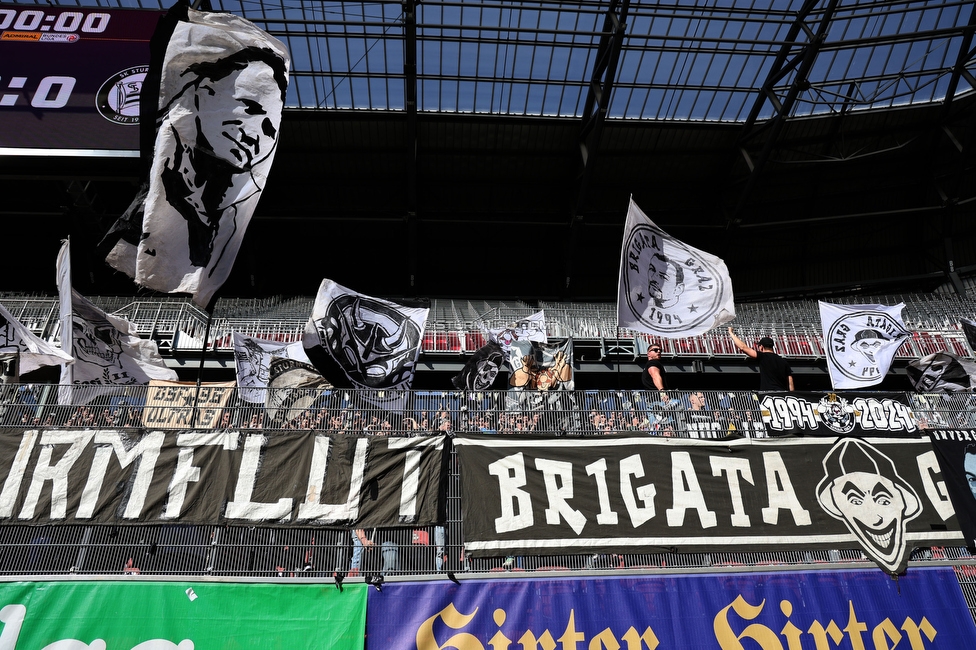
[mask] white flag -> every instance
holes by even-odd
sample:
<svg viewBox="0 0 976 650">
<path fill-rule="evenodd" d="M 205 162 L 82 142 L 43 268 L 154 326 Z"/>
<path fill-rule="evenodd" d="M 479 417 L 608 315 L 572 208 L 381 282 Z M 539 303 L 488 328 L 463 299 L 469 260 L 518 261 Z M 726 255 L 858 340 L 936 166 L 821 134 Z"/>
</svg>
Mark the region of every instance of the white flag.
<svg viewBox="0 0 976 650">
<path fill-rule="evenodd" d="M 720 258 L 690 246 L 670 236 L 653 223 L 631 199 L 624 231 L 618 290 L 618 326 L 666 338 L 677 338 L 698 335 L 734 319 L 735 313 L 732 285 L 726 265 Z"/>
<path fill-rule="evenodd" d="M 507 363 L 511 355 L 513 344 L 518 341 L 528 341 L 540 343 L 548 343 L 545 314 L 543 310 L 530 315 L 525 318 L 501 328 L 480 328 L 490 341 L 496 342 L 501 347 Z"/>
<path fill-rule="evenodd" d="M 888 372 L 895 354 L 899 347 L 911 336 L 902 319 L 903 302 L 894 306 L 874 305 L 839 305 L 819 301 L 824 347 L 827 353 L 827 364 L 833 389 L 857 389 L 871 386 L 881 383 Z"/>
<path fill-rule="evenodd" d="M 70 355 L 38 337 L 21 323 L 4 307 L 0 304 L 0 353 L 6 354 L 15 353 L 19 355 L 19 363 L 18 374 L 25 374 L 44 366 L 50 366 L 73 361 Z"/>
<path fill-rule="evenodd" d="M 233 336 L 238 390 L 239 397 L 246 402 L 264 404 L 266 400 L 266 390 L 269 384 L 272 358 L 287 358 L 307 363 L 311 363 L 304 351 L 302 342 L 284 343 L 260 339 L 243 335 L 235 332 Z"/>
<path fill-rule="evenodd" d="M 409 389 L 412 383 L 416 363 L 420 350 L 429 309 L 407 307 L 385 300 L 357 293 L 325 278 L 321 283 L 303 339 L 303 343 L 308 357 L 325 378 L 335 386 L 380 389 Z"/>
<path fill-rule="evenodd" d="M 62 365 L 61 386 L 59 400 L 61 404 L 84 403 L 99 395 L 114 393 L 121 387 L 148 384 L 151 379 L 178 380 L 177 372 L 166 367 L 154 342 L 139 337 L 135 324 L 117 316 L 102 311 L 70 286 L 70 261 L 69 244 L 66 240 L 58 256 L 57 272 L 62 314 L 61 333 L 62 348 L 74 358 L 74 363 Z M 85 386 L 85 391 L 72 391 L 72 387 Z"/>
<path fill-rule="evenodd" d="M 114 236 L 120 238 L 106 258 L 110 265 L 132 277 L 140 285 L 163 292 L 191 294 L 195 303 L 205 308 L 230 274 L 247 227 L 262 192 L 274 158 L 288 78 L 290 58 L 284 45 L 246 20 L 232 14 L 202 12 L 186 9 L 187 17 L 176 24 L 164 56 L 158 105 L 160 113 L 148 189 L 140 221 L 138 205 L 131 206 Z"/>
</svg>

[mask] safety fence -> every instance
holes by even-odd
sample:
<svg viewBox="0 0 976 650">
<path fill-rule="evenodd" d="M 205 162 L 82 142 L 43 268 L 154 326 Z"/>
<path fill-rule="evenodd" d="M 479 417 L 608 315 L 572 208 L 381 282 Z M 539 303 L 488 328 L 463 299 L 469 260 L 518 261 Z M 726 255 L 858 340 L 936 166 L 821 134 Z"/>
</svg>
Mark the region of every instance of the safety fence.
<svg viewBox="0 0 976 650">
<path fill-rule="evenodd" d="M 266 392 L 263 404 L 244 401 L 235 386 L 119 387 L 107 394 L 104 387 L 74 387 L 66 393 L 56 385 L 25 384 L 2 386 L 1 427 L 145 429 L 149 428 L 266 430 L 270 436 L 299 428 L 360 435 L 419 435 L 459 431 L 510 434 L 588 435 L 624 433 L 684 438 L 767 437 L 762 394 L 747 392 L 684 391 L 468 392 L 412 391 L 293 390 L 282 396 Z M 447 486 L 447 518 L 444 526 L 397 529 L 388 533 L 393 544 L 363 546 L 361 539 L 371 539 L 376 531 L 363 531 L 361 536 L 347 529 L 166 524 L 109 525 L 0 525 L 0 574 L 122 574 L 333 577 L 375 574 L 383 563 L 395 567 L 388 575 L 419 575 L 449 572 L 592 571 L 825 565 L 868 562 L 858 549 L 758 552 L 596 554 L 592 555 L 471 558 L 465 554 L 459 476 L 452 461 Z M 918 428 L 976 428 L 976 396 L 969 394 L 888 394 L 909 403 Z M 969 564 L 969 554 L 963 548 L 923 548 L 913 554 L 914 561 Z M 976 577 L 971 566 L 962 566 L 960 575 L 968 590 L 976 592 Z M 72 403 L 58 404 L 58 393 L 72 397 Z"/>
</svg>

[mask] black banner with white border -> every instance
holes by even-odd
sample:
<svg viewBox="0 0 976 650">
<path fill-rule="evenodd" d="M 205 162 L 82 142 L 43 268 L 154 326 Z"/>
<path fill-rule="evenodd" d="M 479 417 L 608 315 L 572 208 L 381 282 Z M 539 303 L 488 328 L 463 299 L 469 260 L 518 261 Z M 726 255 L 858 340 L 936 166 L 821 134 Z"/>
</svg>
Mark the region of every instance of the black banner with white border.
<svg viewBox="0 0 976 650">
<path fill-rule="evenodd" d="M 64 523 L 87 524 L 108 523 L 263 524 L 267 525 L 385 527 L 442 524 L 447 441 L 445 436 L 415 437 L 328 435 L 308 431 L 270 436 L 255 430 L 192 431 L 46 430 L 35 429 L 0 433 L 0 523 Z"/>
<path fill-rule="evenodd" d="M 928 430 L 929 436 L 939 462 L 947 491 L 958 517 L 960 529 L 965 537 L 967 547 L 976 549 L 976 429 L 961 429 L 942 430 Z"/>
<path fill-rule="evenodd" d="M 559 438 L 528 436 L 465 435 L 453 440 L 459 453 L 466 552 L 475 557 L 523 554 L 635 553 L 669 550 L 685 552 L 859 548 L 885 571 L 898 574 L 905 569 L 911 550 L 917 546 L 947 545 L 962 539 L 932 446 L 927 439 L 839 438 L 704 441 L 621 436 Z"/>
<path fill-rule="evenodd" d="M 904 393 L 870 392 L 847 392 L 825 393 L 784 392 L 759 394 L 759 401 L 763 422 L 769 436 L 788 435 L 827 436 L 851 435 L 855 436 L 874 435 L 889 437 L 916 437 L 920 435 L 918 424 L 907 397 Z"/>
</svg>

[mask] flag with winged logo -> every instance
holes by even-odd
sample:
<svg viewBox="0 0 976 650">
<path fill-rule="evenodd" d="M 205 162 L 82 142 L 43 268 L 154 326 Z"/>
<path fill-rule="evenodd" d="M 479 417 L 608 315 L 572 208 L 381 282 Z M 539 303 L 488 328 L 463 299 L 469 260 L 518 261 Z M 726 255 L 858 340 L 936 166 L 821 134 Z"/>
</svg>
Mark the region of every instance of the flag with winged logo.
<svg viewBox="0 0 976 650">
<path fill-rule="evenodd" d="M 320 285 L 303 338 L 305 351 L 314 366 L 335 386 L 374 389 L 407 389 L 411 386 L 427 320 L 429 309 L 403 306 L 390 301 L 361 294 L 342 286 L 331 280 L 325 278 Z"/>
<path fill-rule="evenodd" d="M 877 305 L 853 305 L 833 304 L 819 301 L 824 345 L 831 382 L 834 389 L 856 389 L 876 385 L 882 382 L 889 370 L 895 354 L 900 346 L 911 336 L 902 319 L 903 302 L 893 306 Z"/>
<path fill-rule="evenodd" d="M 60 404 L 83 404 L 100 395 L 110 394 L 128 386 L 148 384 L 151 379 L 178 380 L 177 373 L 165 365 L 154 342 L 140 338 L 134 323 L 103 311 L 71 287 L 69 242 L 65 241 L 58 255 L 57 274 L 60 297 L 61 329 L 61 343 L 63 351 L 73 357 L 75 362 L 63 364 L 60 382 L 59 399 Z M 85 390 L 72 390 L 83 386 Z"/>
<path fill-rule="evenodd" d="M 285 45 L 248 21 L 229 13 L 196 11 L 179 2 L 162 22 L 153 42 L 162 52 L 153 51 L 143 93 L 150 98 L 142 102 L 144 116 L 158 112 L 151 167 L 146 185 L 101 245 L 109 265 L 131 276 L 137 284 L 162 292 L 191 294 L 195 303 L 208 309 L 214 294 L 228 279 L 247 227 L 261 195 L 275 155 L 291 60 Z M 158 73 L 158 94 L 149 81 Z"/>
<path fill-rule="evenodd" d="M 735 313 L 732 285 L 724 260 L 693 247 L 667 234 L 649 219 L 631 198 L 625 225 L 620 267 L 617 308 L 618 326 L 666 338 L 679 338 L 698 335 L 734 319 Z"/>
<path fill-rule="evenodd" d="M 246 402 L 264 404 L 266 400 L 266 392 L 270 379 L 270 369 L 273 358 L 287 358 L 310 364 L 301 342 L 285 343 L 255 338 L 235 332 L 233 336 L 235 362 L 239 397 Z"/>
<path fill-rule="evenodd" d="M 25 374 L 44 366 L 49 366 L 72 362 L 73 358 L 69 354 L 38 337 L 13 316 L 4 306 L 0 304 L 0 354 L 10 355 L 16 359 L 17 371 L 16 375 Z"/>
</svg>

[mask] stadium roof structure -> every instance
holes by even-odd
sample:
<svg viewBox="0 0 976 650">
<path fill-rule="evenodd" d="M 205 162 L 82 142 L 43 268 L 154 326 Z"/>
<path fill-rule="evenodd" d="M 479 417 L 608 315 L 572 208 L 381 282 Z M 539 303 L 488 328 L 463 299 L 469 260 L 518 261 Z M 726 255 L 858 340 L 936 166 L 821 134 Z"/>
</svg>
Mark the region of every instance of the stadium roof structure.
<svg viewBox="0 0 976 650">
<path fill-rule="evenodd" d="M 312 294 L 322 277 L 381 296 L 467 296 L 533 299 L 615 300 L 623 221 L 630 196 L 666 232 L 727 260 L 738 300 L 936 288 L 976 271 L 976 43 L 976 4 L 968 0 L 565 1 L 443 0 L 388 2 L 257 1 L 204 3 L 203 8 L 241 14 L 286 43 L 292 55 L 291 79 L 274 170 L 225 293 L 230 296 Z M 9 242 L 30 241 L 38 254 L 6 256 L 3 290 L 52 291 L 57 240 L 70 233 L 80 249 L 93 246 L 133 198 L 139 169 L 134 159 L 21 156 L 0 156 L 0 182 Z M 75 255 L 75 284 L 83 294 L 134 293 L 135 287 L 93 255 Z M 165 9 L 168 5 L 145 1 L 60 2 L 53 5 Z"/>
</svg>

